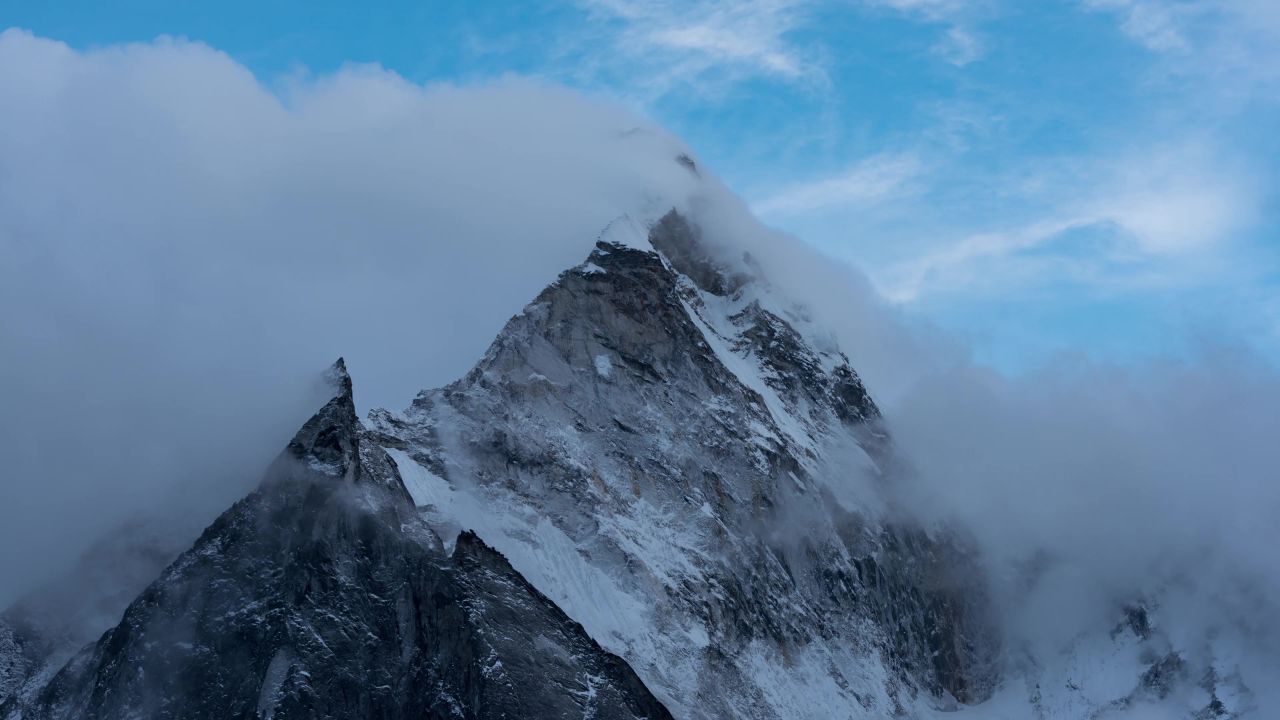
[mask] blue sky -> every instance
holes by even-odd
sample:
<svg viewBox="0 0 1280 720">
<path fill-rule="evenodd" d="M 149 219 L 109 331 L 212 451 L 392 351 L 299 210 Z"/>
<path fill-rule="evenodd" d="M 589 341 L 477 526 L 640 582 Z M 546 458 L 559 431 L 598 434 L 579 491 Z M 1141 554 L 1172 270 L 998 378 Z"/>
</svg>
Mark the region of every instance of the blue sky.
<svg viewBox="0 0 1280 720">
<path fill-rule="evenodd" d="M 301 75 L 323 75 L 350 63 L 376 63 L 418 83 L 479 83 L 508 74 L 538 76 L 620 102 L 651 117 L 689 142 L 703 161 L 749 201 L 763 218 L 860 267 L 887 298 L 970 339 L 979 358 L 1013 371 L 1038 365 L 1063 350 L 1115 362 L 1193 354 L 1205 343 L 1238 344 L 1280 359 L 1280 4 L 1271 0 L 1070 0 L 1029 3 L 1010 0 L 750 0 L 742 2 L 593 0 L 554 3 L 396 2 L 259 2 L 183 3 L 131 0 L 109 3 L 0 1 L 0 25 L 21 27 L 81 49 L 179 35 L 226 52 L 271 86 Z"/>
</svg>

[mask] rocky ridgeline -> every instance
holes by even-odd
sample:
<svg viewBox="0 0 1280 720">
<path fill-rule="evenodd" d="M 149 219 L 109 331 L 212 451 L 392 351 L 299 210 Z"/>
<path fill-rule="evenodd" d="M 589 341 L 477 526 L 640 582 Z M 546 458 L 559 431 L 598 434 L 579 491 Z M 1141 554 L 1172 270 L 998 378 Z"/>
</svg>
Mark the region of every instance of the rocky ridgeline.
<svg viewBox="0 0 1280 720">
<path fill-rule="evenodd" d="M 0 718 L 242 717 L 833 718 L 921 716 L 980 703 L 1026 679 L 1023 706 L 1040 717 L 1090 717 L 1168 694 L 1188 671 L 1175 653 L 1153 653 L 1158 638 L 1143 615 L 1080 654 L 1143 652 L 1132 694 L 1106 702 L 1080 701 L 1065 671 L 1034 663 L 1010 677 L 977 559 L 960 538 L 917 528 L 890 511 L 883 492 L 899 463 L 880 411 L 846 357 L 804 311 L 779 293 L 756 263 L 708 248 L 696 224 L 674 211 L 646 223 L 620 217 L 603 232 L 585 262 L 564 272 L 507 324 L 472 371 L 447 387 L 421 392 L 403 412 L 377 410 L 361 423 L 342 361 L 330 371 L 335 397 L 302 427 L 257 490 L 224 513 L 182 555 L 158 547 L 106 591 L 72 603 L 97 617 L 70 625 L 20 606 L 0 617 Z M 1229 715 L 1219 696 L 1233 680 L 1213 676 L 1204 712 Z"/>
</svg>

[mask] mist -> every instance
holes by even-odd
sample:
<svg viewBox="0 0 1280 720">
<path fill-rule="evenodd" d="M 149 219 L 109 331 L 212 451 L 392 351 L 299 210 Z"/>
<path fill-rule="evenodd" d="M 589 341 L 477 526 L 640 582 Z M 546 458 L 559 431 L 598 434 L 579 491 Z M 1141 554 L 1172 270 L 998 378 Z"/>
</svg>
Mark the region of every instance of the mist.
<svg viewBox="0 0 1280 720">
<path fill-rule="evenodd" d="M 961 529 L 979 544 L 1013 644 L 1058 646 L 1150 592 L 1177 586 L 1181 605 L 1164 606 L 1190 637 L 1230 634 L 1265 655 L 1278 645 L 1270 619 L 1280 616 L 1280 482 L 1280 373 L 1246 352 L 1210 344 L 1191 359 L 1109 368 L 1072 355 L 1015 378 L 976 365 L 964 343 L 886 303 L 860 273 L 761 223 L 704 167 L 699 178 L 672 159 L 689 148 L 652 123 L 610 102 L 523 77 L 472 86 L 415 85 L 377 67 L 355 66 L 324 77 L 295 76 L 268 87 L 229 57 L 201 44 L 173 40 L 81 51 L 16 30 L 0 38 L 0 407 L 0 605 L 69 561 L 98 535 L 136 512 L 159 508 L 207 519 L 254 485 L 268 462 L 319 403 L 317 373 L 340 355 L 347 357 L 360 407 L 404 407 L 418 390 L 443 384 L 466 372 L 505 321 L 562 270 L 584 259 L 598 230 L 622 212 L 676 205 L 692 213 L 716 246 L 754 257 L 770 281 L 808 307 L 816 323 L 828 327 L 884 411 L 895 446 L 911 469 L 895 484 L 893 501 L 933 527 Z M 1256 624 L 1220 628 L 1228 616 Z"/>
<path fill-rule="evenodd" d="M 1125 607 L 1140 605 L 1157 610 L 1160 625 L 1199 674 L 1210 658 L 1221 667 L 1237 667 L 1256 693 L 1260 708 L 1280 702 L 1273 679 L 1280 670 L 1280 563 L 1279 488 L 1280 448 L 1273 440 L 1280 423 L 1280 380 L 1272 366 L 1244 351 L 1209 345 L 1193 361 L 1153 363 L 1127 368 L 1100 366 L 1080 358 L 1065 358 L 1025 377 L 1011 379 L 974 368 L 961 368 L 923 380 L 892 413 L 894 438 L 913 469 L 899 488 L 898 502 L 937 526 L 960 527 L 977 536 L 1010 656 L 1053 657 L 1090 629 L 1115 627 Z"/>
<path fill-rule="evenodd" d="M 417 86 L 377 67 L 353 66 L 326 77 L 289 77 L 269 89 L 228 56 L 201 44 L 169 39 L 81 52 L 18 30 L 0 33 L 0 395 L 0 448 L 6 460 L 0 499 L 0 604 L 67 563 L 93 539 L 136 512 L 157 508 L 190 514 L 197 527 L 256 484 L 267 463 L 323 400 L 314 379 L 340 355 L 349 362 L 360 407 L 405 407 L 419 390 L 445 384 L 469 369 L 507 319 L 564 269 L 584 259 L 597 232 L 618 214 L 654 203 L 694 179 L 671 159 L 683 149 L 676 140 L 620 107 L 530 79 L 513 78 L 475 87 Z"/>
<path fill-rule="evenodd" d="M 820 327 L 828 328 L 881 407 L 900 467 L 892 469 L 884 501 L 902 518 L 970 541 L 978 550 L 1007 662 L 1039 664 L 1063 655 L 1086 634 L 1116 627 L 1129 607 L 1148 607 L 1197 674 L 1210 662 L 1240 669 L 1260 708 L 1280 705 L 1280 627 L 1280 522 L 1280 370 L 1266 357 L 1223 336 L 1191 336 L 1191 355 L 1109 366 L 1080 353 L 1064 353 L 1014 376 L 978 364 L 962 340 L 886 302 L 857 270 L 831 260 L 800 241 L 760 224 L 731 192 L 718 185 L 699 194 L 693 205 L 714 244 L 729 258 L 744 251 L 758 260 L 767 280 L 801 303 Z"/>
</svg>

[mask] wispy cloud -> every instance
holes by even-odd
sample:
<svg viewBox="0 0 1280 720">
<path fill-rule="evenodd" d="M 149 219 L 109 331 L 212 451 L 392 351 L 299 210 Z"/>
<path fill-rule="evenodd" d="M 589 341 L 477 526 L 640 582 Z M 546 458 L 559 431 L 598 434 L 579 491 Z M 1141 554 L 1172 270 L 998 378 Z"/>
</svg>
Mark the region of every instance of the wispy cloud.
<svg viewBox="0 0 1280 720">
<path fill-rule="evenodd" d="M 1280 81 L 1280 4 L 1272 0 L 1080 0 L 1087 10 L 1112 13 L 1118 19 L 1120 31 L 1163 59 L 1162 68 L 1171 75 L 1206 80 L 1214 95 L 1245 94 L 1257 95 L 1255 89 L 1262 84 L 1273 84 Z"/>
<path fill-rule="evenodd" d="M 972 8 L 976 3 L 972 0 L 865 0 L 866 4 L 885 7 L 904 12 L 918 12 L 935 19 L 947 19 L 958 15 Z"/>
<path fill-rule="evenodd" d="M 1196 284 L 1222 269 L 1216 258 L 1219 250 L 1256 219 L 1258 190 L 1247 173 L 1215 158 L 1211 149 L 1195 142 L 1150 150 L 1118 161 L 1095 161 L 1062 176 L 1033 178 L 1023 183 L 1051 201 L 1031 220 L 997 229 L 970 232 L 937 245 L 934 250 L 892 266 L 876 275 L 883 293 L 897 302 L 911 302 L 926 296 L 958 292 L 1008 291 L 1010 286 L 1065 279 L 1096 287 Z M 1075 230 L 1103 235 L 1108 240 L 1079 246 L 1059 241 Z"/>
<path fill-rule="evenodd" d="M 1159 0 L 1084 0 L 1084 5 L 1090 9 L 1113 12 L 1119 16 L 1121 29 L 1128 35 L 1151 50 L 1162 52 L 1187 50 L 1190 45 L 1183 31 L 1188 15 L 1193 14 L 1197 6 L 1192 3 L 1163 2 Z"/>
<path fill-rule="evenodd" d="M 948 62 L 954 65 L 963 67 L 979 59 L 984 51 L 983 43 L 972 30 L 961 26 L 952 26 L 946 32 L 943 39 L 935 48 L 935 52 Z"/>
<path fill-rule="evenodd" d="M 972 21 L 972 0 L 862 0 L 853 3 L 810 0 L 579 0 L 578 4 L 592 15 L 598 27 L 591 40 L 602 45 L 588 53 L 592 64 L 627 67 L 630 83 L 639 86 L 650 95 L 659 96 L 688 85 L 703 90 L 759 79 L 801 87 L 825 89 L 831 82 L 827 61 L 838 49 L 816 39 L 822 34 L 814 19 L 826 13 L 892 12 L 941 29 L 934 52 L 940 59 L 961 67 L 981 57 L 985 49 Z"/>
<path fill-rule="evenodd" d="M 975 30 L 974 13 L 983 3 L 973 0 L 863 0 L 864 5 L 895 11 L 929 23 L 943 26 L 945 30 L 934 48 L 934 53 L 947 62 L 960 67 L 967 65 L 981 58 L 985 50 L 984 44 Z"/>
<path fill-rule="evenodd" d="M 752 208 L 764 215 L 774 215 L 807 212 L 838 206 L 845 208 L 858 208 L 885 201 L 909 192 L 910 184 L 924 172 L 923 162 L 914 153 L 890 154 L 877 155 L 863 160 L 839 175 L 793 185 L 754 204 Z"/>
<path fill-rule="evenodd" d="M 619 53 L 632 63 L 647 68 L 647 83 L 664 92 L 679 84 L 704 83 L 711 79 L 730 82 L 750 78 L 764 78 L 789 83 L 812 83 L 826 80 L 823 69 L 807 51 L 788 36 L 802 26 L 811 3 L 804 0 L 750 0 L 738 2 L 723 0 L 694 0 L 686 3 L 669 0 L 582 0 L 581 4 L 599 18 L 619 28 L 611 44 L 611 51 Z"/>
</svg>

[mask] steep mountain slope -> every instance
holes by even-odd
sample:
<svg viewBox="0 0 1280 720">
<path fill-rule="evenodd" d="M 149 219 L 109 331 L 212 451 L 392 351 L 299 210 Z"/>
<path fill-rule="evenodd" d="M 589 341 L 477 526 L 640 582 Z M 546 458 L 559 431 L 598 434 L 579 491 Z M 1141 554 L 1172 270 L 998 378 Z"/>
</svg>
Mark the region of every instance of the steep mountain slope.
<svg viewBox="0 0 1280 720">
<path fill-rule="evenodd" d="M 116 623 L 127 606 L 199 533 L 185 515 L 154 516 L 129 522 L 113 531 L 89 549 L 70 570 L 31 592 L 0 614 L 0 705 L 13 694 L 37 690 L 78 651 Z"/>
<path fill-rule="evenodd" d="M 350 380 L 340 362 L 332 371 L 337 395 L 301 429 L 258 490 L 226 512 L 124 611 L 124 619 L 61 667 L 16 624 L 0 625 L 0 658 L 19 658 L 4 677 L 22 690 L 0 704 L 0 718 L 240 717 L 987 718 L 1247 717 L 1257 704 L 1229 656 L 1194 649 L 1155 603 L 1116 608 L 1116 621 L 1052 650 L 1012 646 L 1000 631 L 981 560 L 958 532 L 921 528 L 894 502 L 892 488 L 903 468 L 878 407 L 836 342 L 777 290 L 752 258 L 713 247 L 687 215 L 673 211 L 643 221 L 622 217 L 606 228 L 584 262 L 564 272 L 506 325 L 474 369 L 449 386 L 420 393 L 403 413 L 376 409 L 363 424 L 356 416 Z"/>
<path fill-rule="evenodd" d="M 371 425 L 442 536 L 472 528 L 607 648 L 626 658 L 655 693 L 680 717 L 798 718 L 884 716 L 911 706 L 921 694 L 942 703 L 983 700 L 991 690 L 996 638 L 985 620 L 979 572 L 959 543 L 893 524 L 877 508 L 882 464 L 891 460 L 878 410 L 845 357 L 753 271 L 749 258 L 736 269 L 703 249 L 695 226 L 673 211 L 651 226 L 622 217 L 603 234 L 585 263 L 566 272 L 508 324 L 477 366 L 464 379 L 442 389 L 422 393 L 405 413 L 374 412 Z"/>
<path fill-rule="evenodd" d="M 1247 644 L 1232 640 L 1228 631 L 1214 638 L 1200 638 L 1182 631 L 1175 622 L 1163 627 L 1160 609 L 1134 605 L 1117 612 L 1118 622 L 1113 627 L 1092 629 L 1072 638 L 1065 647 L 1034 648 L 1020 647 L 1010 652 L 1003 669 L 1004 678 L 995 696 L 985 703 L 953 712 L 930 714 L 938 720 L 1227 720 L 1239 718 L 1269 718 L 1275 702 L 1261 701 L 1241 669 L 1259 666 L 1247 656 Z M 1254 675 L 1249 681 L 1270 683 L 1271 677 Z M 1223 629 L 1234 621 L 1224 617 Z"/>
<path fill-rule="evenodd" d="M 0 716 L 29 718 L 428 717 L 669 718 L 623 661 L 606 653 L 474 534 L 459 535 L 451 554 L 444 553 L 439 538 L 417 518 L 393 464 L 382 450 L 368 441 L 356 417 L 349 379 L 340 361 L 333 375 L 339 393 L 302 429 L 257 491 L 230 508 L 129 607 L 120 623 L 75 658 L 29 701 L 9 700 Z"/>
</svg>

